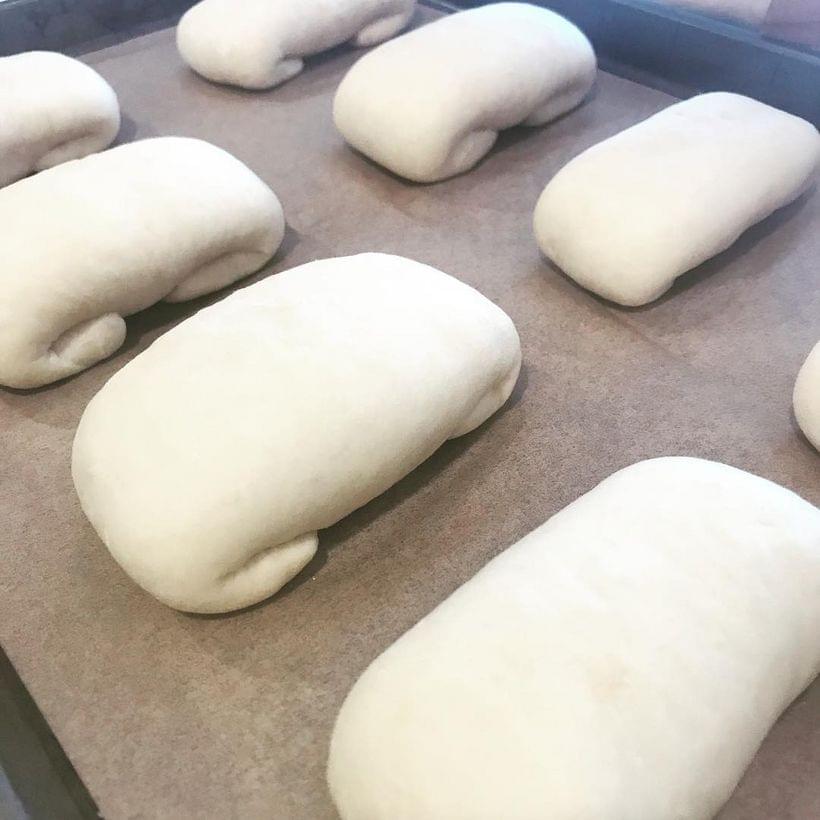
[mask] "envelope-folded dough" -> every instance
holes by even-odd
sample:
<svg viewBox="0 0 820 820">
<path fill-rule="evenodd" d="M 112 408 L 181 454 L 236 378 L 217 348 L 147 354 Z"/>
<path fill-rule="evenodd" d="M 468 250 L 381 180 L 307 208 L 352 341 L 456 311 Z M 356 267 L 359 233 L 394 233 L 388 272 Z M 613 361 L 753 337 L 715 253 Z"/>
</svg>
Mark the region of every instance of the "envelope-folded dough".
<svg viewBox="0 0 820 820">
<path fill-rule="evenodd" d="M 433 268 L 394 255 L 370 254 L 312 262 L 238 291 L 171 330 L 111 378 L 86 409 L 75 437 L 72 472 L 82 508 L 116 560 L 139 585 L 170 606 L 196 612 L 228 611 L 250 605 L 274 593 L 305 566 L 317 549 L 317 530 L 329 526 L 387 489 L 431 455 L 445 440 L 465 434 L 482 423 L 508 399 L 520 367 L 519 339 L 509 316 L 472 288 Z"/>
<path fill-rule="evenodd" d="M 820 343 L 818 343 L 809 354 L 798 375 L 795 385 L 793 396 L 793 406 L 796 419 L 805 436 L 820 451 Z"/>
<path fill-rule="evenodd" d="M 741 95 L 720 92 L 700 95 L 674 105 L 574 157 L 547 185 L 540 198 L 533 217 L 536 237 L 541 250 L 570 277 L 589 290 L 622 305 L 635 306 L 651 302 L 669 289 L 677 277 L 732 245 L 745 230 L 799 196 L 812 184 L 820 157 L 820 137 L 813 124 Z"/>
<path fill-rule="evenodd" d="M 390 38 L 406 26 L 415 11 L 415 0 L 202 0 L 185 13 L 177 28 L 177 45 L 183 58 L 193 70 L 212 81 L 253 89 L 270 88 L 291 78 L 303 70 L 303 58 L 321 52 L 348 41 L 358 46 L 370 46 Z"/>
<path fill-rule="evenodd" d="M 342 80 L 334 101 L 334 123 L 349 144 L 393 172 L 414 181 L 431 182 L 459 174 L 474 166 L 493 146 L 499 131 L 520 124 L 532 126 L 544 124 L 577 106 L 592 88 L 597 70 L 594 53 L 587 39 L 573 24 L 553 12 L 524 3 L 498 3 L 446 16 L 381 46 L 361 58 Z"/>
<path fill-rule="evenodd" d="M 820 672 L 820 510 L 782 487 L 725 465 L 688 458 L 665 458 L 640 463 L 618 472 L 496 558 L 374 661 L 354 686 L 341 709 L 331 741 L 328 778 L 342 820 L 710 820 L 727 799 L 777 716 Z"/>
<path fill-rule="evenodd" d="M 59 166 L 0 190 L 0 225 L 4 234 L 0 250 L 0 384 L 20 388 L 37 387 L 74 374 L 113 354 L 125 340 L 125 317 L 161 300 L 180 302 L 221 288 L 259 269 L 277 250 L 285 233 L 282 209 L 274 192 L 241 162 L 215 146 L 195 139 L 166 137 L 135 142 Z"/>
<path fill-rule="evenodd" d="M 55 52 L 34 51 L 0 58 L 0 186 L 6 185 L 32 173 L 104 149 L 115 139 L 120 127 L 120 111 L 115 93 L 105 80 L 91 68 L 76 60 Z"/>
</svg>

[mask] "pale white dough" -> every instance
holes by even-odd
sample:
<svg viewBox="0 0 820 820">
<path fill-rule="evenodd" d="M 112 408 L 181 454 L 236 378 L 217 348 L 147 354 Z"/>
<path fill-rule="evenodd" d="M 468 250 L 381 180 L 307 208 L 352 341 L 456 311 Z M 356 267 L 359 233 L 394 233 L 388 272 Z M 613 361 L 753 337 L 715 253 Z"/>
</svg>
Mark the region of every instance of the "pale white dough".
<svg viewBox="0 0 820 820">
<path fill-rule="evenodd" d="M 0 190 L 0 384 L 20 388 L 36 387 L 75 374 L 114 353 L 125 339 L 125 317 L 161 300 L 183 301 L 220 288 L 259 269 L 279 247 L 285 230 L 282 209 L 274 193 L 242 163 L 219 148 L 199 140 L 167 137 L 135 142 L 56 167 Z"/>
<path fill-rule="evenodd" d="M 669 289 L 677 277 L 732 245 L 745 230 L 796 198 L 812 184 L 820 156 L 820 135 L 811 123 L 741 95 L 722 93 L 704 94 L 676 104 L 589 149 L 570 161 L 547 185 L 538 202 L 534 217 L 535 234 L 542 251 L 579 284 L 614 302 L 633 307 L 653 301 Z"/>
<path fill-rule="evenodd" d="M 181 56 L 197 73 L 213 81 L 254 89 L 270 88 L 291 78 L 303 70 L 303 58 L 321 52 L 348 41 L 358 46 L 370 46 L 392 37 L 407 25 L 415 10 L 415 0 L 201 0 L 181 18 L 177 31 L 177 43 Z"/>
<path fill-rule="evenodd" d="M 393 172 L 414 181 L 431 182 L 459 174 L 473 167 L 492 147 L 500 131 L 519 124 L 533 126 L 544 124 L 577 106 L 590 91 L 596 75 L 595 55 L 587 39 L 573 24 L 553 12 L 524 3 L 498 3 L 446 16 L 385 44 L 361 58 L 344 77 L 334 100 L 334 119 L 338 129 L 350 145 Z"/>
<path fill-rule="evenodd" d="M 712 17 L 725 18 L 749 24 L 756 25 L 763 23 L 771 4 L 771 0 L 654 0 L 662 5 L 679 8 L 683 10 L 699 13 Z"/>
<path fill-rule="evenodd" d="M 168 605 L 188 611 L 221 612 L 248 606 L 273 594 L 307 564 L 317 549 L 317 533 L 377 496 L 429 457 L 445 440 L 465 434 L 482 423 L 508 399 L 520 368 L 520 344 L 508 315 L 470 287 L 433 268 L 394 255 L 370 254 L 309 263 L 242 289 L 171 330 L 110 379 L 85 410 L 73 446 L 73 478 L 84 511 L 116 560 L 139 585 Z"/>
<path fill-rule="evenodd" d="M 799 425 L 806 437 L 816 448 L 820 450 L 820 342 L 812 350 L 801 369 L 796 380 L 793 397 L 793 403 L 795 416 Z"/>
<path fill-rule="evenodd" d="M 339 714 L 331 742 L 328 775 L 331 792 L 343 820 L 709 820 L 729 796 L 775 719 L 820 671 L 820 511 L 791 492 L 765 480 L 724 465 L 688 458 L 664 458 L 643 462 L 618 472 L 500 555 L 375 660 L 351 690 Z"/>
<path fill-rule="evenodd" d="M 115 139 L 120 127 L 120 113 L 116 95 L 106 81 L 91 68 L 76 60 L 55 52 L 33 51 L 0 58 L 0 186 L 16 181 L 31 173 L 104 149 Z"/>
</svg>

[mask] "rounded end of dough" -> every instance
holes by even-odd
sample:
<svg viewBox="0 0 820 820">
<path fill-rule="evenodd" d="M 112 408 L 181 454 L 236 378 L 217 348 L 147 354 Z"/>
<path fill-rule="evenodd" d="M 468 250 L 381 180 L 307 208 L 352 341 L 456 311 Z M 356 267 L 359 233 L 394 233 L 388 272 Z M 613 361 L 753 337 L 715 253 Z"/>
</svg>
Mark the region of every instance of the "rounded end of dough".
<svg viewBox="0 0 820 820">
<path fill-rule="evenodd" d="M 130 414 L 139 415 L 146 405 L 138 398 L 122 396 L 118 390 L 124 374 L 135 368 L 134 361 L 116 373 L 86 407 L 77 429 L 72 448 L 72 478 L 82 510 L 116 562 L 136 584 L 163 603 L 175 609 L 192 613 L 213 614 L 238 610 L 264 601 L 297 575 L 311 561 L 318 547 L 318 534 L 314 530 L 273 544 L 264 524 L 247 526 L 247 516 L 236 514 L 227 522 L 220 512 L 226 504 L 233 511 L 237 502 L 229 494 L 205 501 L 194 482 L 178 482 L 174 498 L 155 492 L 162 466 L 150 459 L 151 442 L 140 438 L 166 435 L 160 423 L 139 429 L 128 423 Z M 139 394 L 149 406 L 162 400 L 147 390 Z M 208 473 L 208 466 L 199 464 L 198 470 Z"/>
<path fill-rule="evenodd" d="M 507 356 L 512 362 L 504 374 L 490 388 L 481 398 L 473 410 L 457 429 L 450 435 L 450 439 L 465 435 L 479 427 L 493 415 L 506 403 L 515 387 L 519 377 L 522 364 L 522 356 L 518 334 L 511 320 L 509 320 L 510 335 Z"/>
<path fill-rule="evenodd" d="M 641 275 L 639 258 L 620 265 L 617 257 L 595 232 L 587 231 L 583 234 L 576 228 L 572 205 L 567 206 L 568 194 L 563 185 L 563 174 L 573 163 L 569 164 L 549 182 L 540 196 L 533 214 L 533 229 L 536 242 L 542 254 L 569 278 L 585 289 L 607 300 L 625 307 L 640 307 L 655 301 L 671 287 L 676 277 L 647 277 Z M 594 262 L 595 258 L 601 258 L 601 264 Z"/>
<path fill-rule="evenodd" d="M 193 71 L 211 82 L 239 87 L 251 90 L 267 90 L 292 78 L 303 70 L 303 62 L 299 57 L 282 55 L 276 44 L 266 37 L 252 15 L 238 14 L 235 7 L 205 2 L 200 2 L 188 10 L 179 21 L 176 31 L 176 43 L 180 56 Z"/>
<path fill-rule="evenodd" d="M 213 52 L 218 46 L 218 42 L 212 33 L 208 32 L 207 21 L 207 12 L 202 3 L 197 3 L 185 12 L 179 20 L 175 34 L 177 49 L 184 62 L 196 73 L 205 78 L 215 82 L 226 81 L 218 78 L 224 75 L 220 73 L 215 75 L 211 62 L 208 58 L 208 51 Z"/>
<path fill-rule="evenodd" d="M 6 58 L 20 62 L 21 73 L 25 75 L 34 95 L 42 97 L 37 102 L 50 130 L 39 135 L 22 121 L 20 125 L 33 144 L 40 147 L 41 153 L 32 158 L 28 171 L 39 172 L 102 150 L 111 145 L 119 133 L 121 120 L 118 98 L 110 84 L 95 70 L 81 61 L 56 52 L 32 51 Z"/>
<path fill-rule="evenodd" d="M 258 550 L 252 545 L 236 549 L 241 564 L 231 560 L 230 550 L 210 551 L 208 543 L 196 542 L 187 543 L 185 537 L 155 525 L 150 516 L 134 513 L 129 509 L 133 495 L 114 479 L 107 479 L 99 468 L 93 429 L 84 429 L 82 419 L 74 441 L 72 457 L 72 478 L 84 513 L 116 562 L 138 586 L 164 604 L 174 609 L 195 614 L 219 614 L 239 610 L 261 602 L 272 596 L 297 575 L 314 558 L 318 545 L 318 534 L 314 532 L 303 534 L 287 542 Z"/>
<path fill-rule="evenodd" d="M 373 162 L 393 173 L 412 182 L 426 184 L 438 182 L 469 170 L 488 152 L 497 139 L 497 132 L 491 129 L 471 130 L 455 125 L 444 101 L 432 98 L 420 106 L 418 101 L 392 105 L 384 93 L 381 49 L 377 48 L 358 60 L 341 81 L 333 99 L 333 120 L 336 128 L 348 145 Z M 388 49 L 400 42 L 401 38 L 382 47 Z"/>
<path fill-rule="evenodd" d="M 795 417 L 800 428 L 810 443 L 820 451 L 820 342 L 812 350 L 798 373 L 793 393 L 793 405 Z"/>
</svg>

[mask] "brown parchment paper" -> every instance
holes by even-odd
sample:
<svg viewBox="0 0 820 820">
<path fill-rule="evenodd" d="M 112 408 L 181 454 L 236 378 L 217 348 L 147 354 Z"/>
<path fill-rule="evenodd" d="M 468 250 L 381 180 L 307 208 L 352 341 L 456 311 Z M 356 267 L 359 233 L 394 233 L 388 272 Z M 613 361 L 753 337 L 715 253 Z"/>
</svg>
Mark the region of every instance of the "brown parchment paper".
<svg viewBox="0 0 820 820">
<path fill-rule="evenodd" d="M 311 62 L 304 74 L 273 92 L 250 93 L 214 86 L 188 72 L 177 55 L 170 29 L 86 56 L 118 92 L 125 118 L 121 140 L 171 134 L 202 137 L 234 153 L 276 189 L 290 224 L 284 247 L 261 277 L 317 258 L 373 250 L 402 254 L 436 266 L 473 285 L 509 313 L 521 334 L 526 367 L 509 406 L 477 431 L 447 444 L 419 469 L 370 504 L 321 534 L 319 554 L 301 575 L 271 601 L 235 615 L 207 618 L 174 613 L 139 590 L 116 566 L 81 513 L 70 479 L 70 445 L 82 408 L 110 375 L 164 331 L 216 297 L 176 306 L 160 305 L 130 319 L 127 343 L 112 359 L 67 382 L 32 392 L 0 391 L 0 516 L 0 640 L 106 818 L 273 818 L 330 820 L 336 816 L 325 787 L 324 768 L 332 722 L 346 692 L 370 660 L 494 556 L 612 472 L 643 458 L 679 453 L 720 460 L 765 476 L 820 503 L 820 457 L 795 428 L 790 397 L 799 366 L 820 335 L 820 193 L 806 197 L 747 233 L 733 249 L 683 278 L 668 296 L 648 308 L 628 310 L 604 303 L 571 283 L 540 257 L 531 232 L 531 213 L 544 183 L 573 155 L 673 102 L 663 93 L 602 73 L 590 102 L 547 128 L 511 131 L 475 171 L 445 183 L 424 187 L 400 181 L 347 149 L 331 125 L 331 94 L 356 55 L 345 48 Z M 820 816 L 820 684 L 816 684 L 778 722 L 722 816 L 724 820 L 809 820 Z"/>
</svg>

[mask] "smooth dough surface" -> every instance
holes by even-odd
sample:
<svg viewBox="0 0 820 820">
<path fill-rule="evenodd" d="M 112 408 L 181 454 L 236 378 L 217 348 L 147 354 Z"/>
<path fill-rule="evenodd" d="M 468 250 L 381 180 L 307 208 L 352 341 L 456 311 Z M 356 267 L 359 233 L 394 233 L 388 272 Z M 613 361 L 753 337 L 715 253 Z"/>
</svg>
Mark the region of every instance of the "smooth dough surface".
<svg viewBox="0 0 820 820">
<path fill-rule="evenodd" d="M 85 410 L 73 446 L 73 476 L 83 509 L 116 560 L 139 585 L 168 605 L 197 613 L 226 611 L 250 605 L 274 593 L 306 565 L 317 549 L 317 533 L 371 500 L 419 465 L 445 441 L 478 427 L 507 400 L 521 367 L 519 338 L 509 317 L 475 290 L 436 269 L 393 255 L 367 254 L 312 262 L 240 290 L 169 331 L 110 379 Z"/>
<path fill-rule="evenodd" d="M 765 480 L 721 464 L 686 458 L 661 458 L 622 469 L 500 555 L 375 660 L 351 690 L 339 714 L 330 746 L 329 787 L 344 820 L 709 820 L 729 796 L 775 719 L 820 670 L 820 511 L 791 492 Z"/>
<path fill-rule="evenodd" d="M 741 95 L 720 92 L 701 95 L 673 105 L 646 120 L 594 146 L 570 161 L 547 185 L 538 202 L 534 216 L 535 235 L 542 252 L 579 284 L 607 299 L 630 307 L 652 302 L 669 289 L 677 277 L 732 245 L 745 230 L 796 198 L 812 184 L 820 158 L 820 135 L 811 123 Z"/>
<path fill-rule="evenodd" d="M 107 82 L 91 68 L 76 60 L 55 52 L 33 51 L 0 58 L 0 186 L 6 185 L 37 171 L 102 150 L 112 143 L 120 128 L 120 113 L 116 95 Z"/>
<path fill-rule="evenodd" d="M 500 131 L 519 124 L 537 126 L 550 121 L 579 105 L 594 83 L 596 71 L 595 55 L 587 39 L 573 24 L 551 11 L 522 3 L 498 3 L 446 16 L 383 45 L 361 58 L 342 80 L 334 101 L 334 124 L 350 145 L 395 173 L 418 182 L 434 182 L 463 172 L 474 166 L 492 147 Z"/>
<path fill-rule="evenodd" d="M 212 81 L 254 89 L 270 88 L 291 78 L 303 70 L 303 58 L 321 52 L 348 41 L 358 46 L 372 46 L 392 37 L 407 25 L 415 9 L 415 0 L 201 0 L 182 17 L 177 30 L 177 45 L 183 58 L 193 70 Z"/>
<path fill-rule="evenodd" d="M 796 380 L 793 397 L 794 413 L 800 427 L 806 438 L 820 451 L 820 342 L 811 351 L 800 371 Z"/>
<path fill-rule="evenodd" d="M 77 373 L 114 353 L 125 339 L 125 317 L 161 300 L 183 301 L 226 286 L 260 268 L 277 250 L 285 233 L 282 209 L 274 193 L 240 161 L 213 145 L 195 139 L 164 137 L 131 143 L 53 168 L 0 190 L 0 223 L 4 235 L 0 250 L 0 384 L 20 388 L 37 387 Z"/>
<path fill-rule="evenodd" d="M 749 24 L 758 25 L 764 22 L 772 0 L 654 0 L 661 4 L 714 17 L 730 19 Z"/>
</svg>

